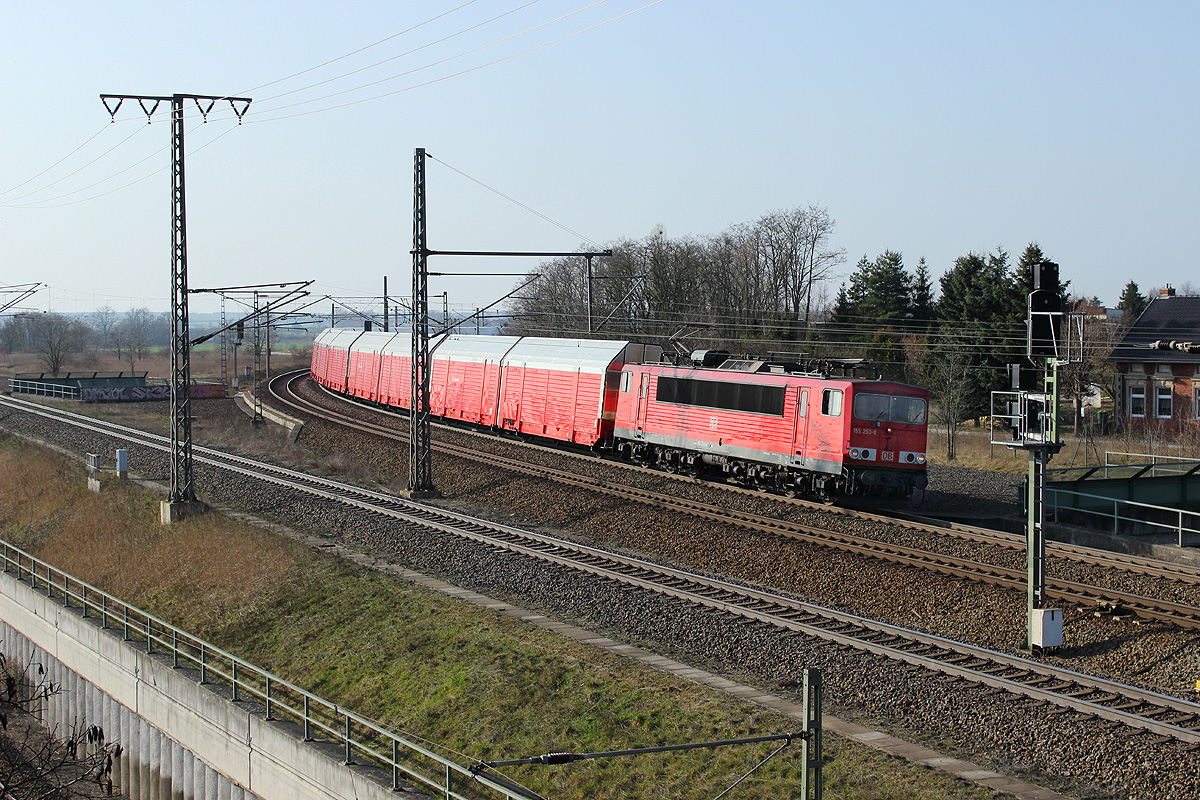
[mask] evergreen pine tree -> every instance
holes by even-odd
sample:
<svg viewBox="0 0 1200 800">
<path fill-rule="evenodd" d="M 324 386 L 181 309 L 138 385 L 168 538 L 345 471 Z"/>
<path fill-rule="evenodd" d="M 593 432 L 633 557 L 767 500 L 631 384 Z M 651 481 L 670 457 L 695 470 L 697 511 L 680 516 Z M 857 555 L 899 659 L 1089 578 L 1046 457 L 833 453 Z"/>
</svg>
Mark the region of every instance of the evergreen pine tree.
<svg viewBox="0 0 1200 800">
<path fill-rule="evenodd" d="M 932 321 L 935 317 L 933 290 L 932 283 L 925 257 L 921 257 L 910 285 L 910 295 L 909 304 L 912 310 L 913 319 L 920 321 Z"/>
<path fill-rule="evenodd" d="M 1118 307 L 1122 312 L 1121 324 L 1125 327 L 1131 326 L 1144 311 L 1149 304 L 1147 299 L 1141 293 L 1137 283 L 1131 280 L 1125 287 L 1119 299 Z"/>
</svg>

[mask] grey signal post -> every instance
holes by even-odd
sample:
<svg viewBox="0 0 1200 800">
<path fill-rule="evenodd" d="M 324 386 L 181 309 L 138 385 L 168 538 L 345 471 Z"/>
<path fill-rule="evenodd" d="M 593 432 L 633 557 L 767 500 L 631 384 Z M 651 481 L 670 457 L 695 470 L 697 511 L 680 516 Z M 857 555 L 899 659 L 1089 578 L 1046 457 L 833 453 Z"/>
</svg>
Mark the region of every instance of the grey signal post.
<svg viewBox="0 0 1200 800">
<path fill-rule="evenodd" d="M 1062 618 L 1060 610 L 1047 608 L 1045 518 L 1048 461 L 1064 446 L 1059 438 L 1057 421 L 1059 399 L 1058 366 L 1080 361 L 1082 357 L 1082 315 L 1063 313 L 1053 295 L 1047 303 L 1047 294 L 1058 291 L 1057 264 L 1044 263 L 1035 266 L 1035 291 L 1030 294 L 1026 363 L 1010 365 L 1013 391 L 992 393 L 991 418 L 1008 420 L 1014 435 L 1012 441 L 992 441 L 1015 450 L 1023 450 L 1028 454 L 1027 503 L 1027 612 L 1026 649 L 1061 646 L 1062 641 Z"/>
<path fill-rule="evenodd" d="M 160 103 L 170 103 L 172 122 L 172 283 L 171 315 L 172 319 L 171 382 L 171 483 L 168 499 L 161 504 L 161 521 L 167 524 L 204 511 L 205 505 L 197 500 L 193 476 L 190 401 L 190 343 L 188 319 L 184 147 L 185 120 L 184 109 L 186 100 L 194 102 L 197 110 L 205 120 L 218 101 L 228 101 L 240 124 L 251 102 L 250 98 L 180 94 L 160 96 L 101 94 L 101 98 L 113 121 L 124 100 L 136 101 L 150 122 Z"/>
<path fill-rule="evenodd" d="M 1027 626 L 1025 648 L 1031 650 L 1035 647 L 1061 645 L 1061 627 L 1056 642 L 1044 642 L 1042 635 L 1042 617 L 1047 609 L 1046 579 L 1045 496 L 1048 463 L 1051 457 L 1059 452 L 1063 445 L 1058 436 L 1057 425 L 1058 401 L 1057 360 L 1046 357 L 1044 368 L 1044 391 L 1040 400 L 1034 394 L 1025 398 L 1025 412 L 1030 402 L 1042 402 L 1042 411 L 1036 412 L 1043 421 L 1039 432 L 1026 431 L 1020 440 L 1007 444 L 1015 450 L 1024 450 L 1028 453 L 1027 504 Z M 1057 622 L 1061 626 L 1061 616 Z"/>
</svg>

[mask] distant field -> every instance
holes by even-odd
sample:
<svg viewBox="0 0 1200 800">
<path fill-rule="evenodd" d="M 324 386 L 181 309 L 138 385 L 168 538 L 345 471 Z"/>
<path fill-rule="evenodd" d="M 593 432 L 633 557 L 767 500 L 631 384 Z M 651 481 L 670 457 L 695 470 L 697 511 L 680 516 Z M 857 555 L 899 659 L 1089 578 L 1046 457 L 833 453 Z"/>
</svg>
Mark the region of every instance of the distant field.
<svg viewBox="0 0 1200 800">
<path fill-rule="evenodd" d="M 121 361 L 109 350 L 95 350 L 72 355 L 63 371 L 130 371 L 128 358 Z M 218 380 L 221 376 L 221 356 L 219 343 L 207 343 L 192 350 L 190 360 L 191 376 L 197 380 Z M 307 365 L 311 358 L 311 344 L 287 344 L 272 347 L 271 366 L 273 373 Z M 0 376 L 7 378 L 16 373 L 44 371 L 45 367 L 36 354 L 26 353 L 0 354 Z M 169 348 L 155 348 L 147 353 L 145 358 L 135 360 L 135 372 L 146 372 L 152 377 L 168 377 L 171 373 Z M 238 348 L 237 361 L 239 369 L 253 365 L 253 355 L 250 348 L 244 345 Z M 233 351 L 229 348 L 226 359 L 226 369 L 229 376 L 233 375 L 234 360 Z"/>
</svg>

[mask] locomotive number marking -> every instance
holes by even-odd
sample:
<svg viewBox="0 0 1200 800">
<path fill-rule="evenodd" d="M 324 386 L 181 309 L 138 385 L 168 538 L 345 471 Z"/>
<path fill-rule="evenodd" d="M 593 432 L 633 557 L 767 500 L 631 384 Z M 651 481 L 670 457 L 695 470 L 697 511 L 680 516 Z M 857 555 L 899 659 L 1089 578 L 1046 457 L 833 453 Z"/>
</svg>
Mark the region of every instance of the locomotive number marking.
<svg viewBox="0 0 1200 800">
<path fill-rule="evenodd" d="M 881 461 L 895 461 L 895 453 L 887 451 L 880 451 L 879 457 Z"/>
<path fill-rule="evenodd" d="M 856 435 L 878 435 L 879 432 L 878 429 L 855 427 L 852 428 L 852 433 Z"/>
</svg>

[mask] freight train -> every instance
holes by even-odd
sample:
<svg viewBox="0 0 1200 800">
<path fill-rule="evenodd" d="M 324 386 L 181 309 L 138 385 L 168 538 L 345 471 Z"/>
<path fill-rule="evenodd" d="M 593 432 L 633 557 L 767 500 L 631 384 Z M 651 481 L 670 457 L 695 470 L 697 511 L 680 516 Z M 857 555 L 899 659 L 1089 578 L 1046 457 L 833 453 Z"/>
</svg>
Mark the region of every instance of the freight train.
<svg viewBox="0 0 1200 800">
<path fill-rule="evenodd" d="M 925 488 L 928 391 L 911 385 L 856 377 L 857 362 L 828 360 L 810 363 L 737 357 L 716 351 L 696 351 L 689 360 L 673 359 L 659 346 L 628 341 L 447 334 L 430 338 L 430 413 L 451 422 L 592 449 L 639 464 L 792 496 L 803 495 L 827 500 L 860 495 L 911 496 Z M 311 377 L 330 390 L 374 404 L 409 409 L 411 394 L 411 334 L 333 328 L 322 331 L 314 342 Z"/>
</svg>

